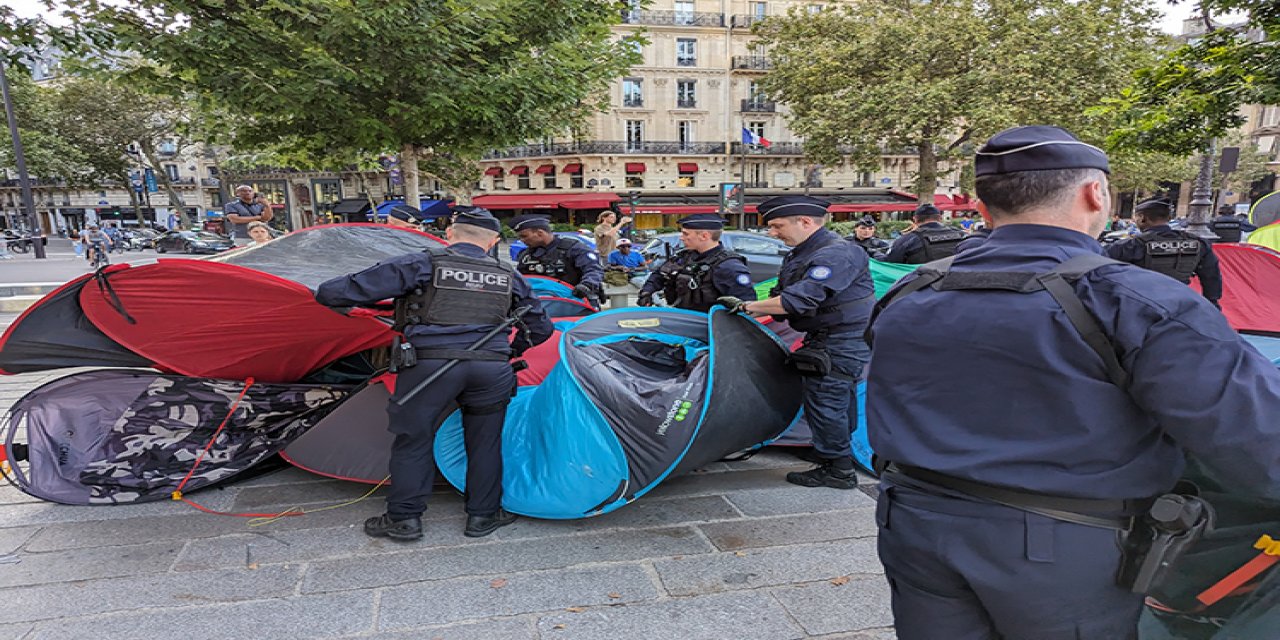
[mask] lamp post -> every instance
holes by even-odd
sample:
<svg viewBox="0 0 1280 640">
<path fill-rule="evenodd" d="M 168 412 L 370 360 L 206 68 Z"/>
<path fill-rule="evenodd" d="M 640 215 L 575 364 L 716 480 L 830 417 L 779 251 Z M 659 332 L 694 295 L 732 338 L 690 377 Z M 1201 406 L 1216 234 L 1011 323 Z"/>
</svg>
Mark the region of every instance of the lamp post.
<svg viewBox="0 0 1280 640">
<path fill-rule="evenodd" d="M 1216 150 L 1216 141 L 1211 139 L 1207 144 L 1200 159 L 1199 171 L 1195 180 L 1189 204 L 1187 232 L 1199 237 L 1212 240 L 1218 237 L 1208 228 L 1213 204 L 1212 181 L 1213 163 Z"/>
<path fill-rule="evenodd" d="M 25 163 L 25 157 L 17 125 L 16 117 L 5 72 L 4 64 L 0 62 L 0 94 L 2 94 L 8 124 L 13 144 L 16 169 L 18 173 L 22 199 L 28 227 L 33 233 L 39 229 L 37 221 L 33 195 L 31 189 L 30 180 Z M 45 246 L 42 238 L 36 237 L 33 242 L 35 250 L 34 254 L 37 259 L 46 259 Z"/>
</svg>

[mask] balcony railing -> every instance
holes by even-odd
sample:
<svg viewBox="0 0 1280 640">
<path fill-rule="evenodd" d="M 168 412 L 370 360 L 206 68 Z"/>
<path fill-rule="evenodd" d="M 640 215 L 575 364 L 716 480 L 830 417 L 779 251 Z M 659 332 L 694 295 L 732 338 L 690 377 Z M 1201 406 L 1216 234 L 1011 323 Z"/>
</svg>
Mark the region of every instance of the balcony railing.
<svg viewBox="0 0 1280 640">
<path fill-rule="evenodd" d="M 200 182 L 202 186 L 207 187 L 220 187 L 220 180 L 216 178 L 202 178 Z"/>
<path fill-rule="evenodd" d="M 767 181 L 748 181 L 743 183 L 743 187 L 747 189 L 762 189 L 770 187 Z"/>
<path fill-rule="evenodd" d="M 771 101 L 749 98 L 741 101 L 741 111 L 751 113 L 774 113 L 776 110 L 776 103 Z"/>
<path fill-rule="evenodd" d="M 684 67 L 696 67 L 697 63 L 696 58 L 692 57 L 681 57 L 677 59 L 677 66 Z"/>
<path fill-rule="evenodd" d="M 546 145 L 525 145 L 492 151 L 483 156 L 486 160 L 517 158 L 582 155 L 666 154 L 675 155 L 716 155 L 725 153 L 725 144 L 721 142 L 704 142 L 682 143 L 678 141 L 588 141 L 590 142 L 558 143 Z"/>
<path fill-rule="evenodd" d="M 635 108 L 639 108 L 643 107 L 643 99 L 640 97 L 624 97 L 622 103 L 622 107 Z"/>
<path fill-rule="evenodd" d="M 687 26 L 720 27 L 725 26 L 723 14 L 711 12 L 694 12 L 663 10 L 627 10 L 622 13 L 622 23 L 627 24 L 636 24 L 670 26 Z"/>
<path fill-rule="evenodd" d="M 677 98 L 677 108 L 687 109 L 691 109 L 696 108 L 697 104 L 696 99 L 692 98 Z"/>
<path fill-rule="evenodd" d="M 746 144 L 746 155 L 804 155 L 804 145 L 800 142 L 772 142 L 770 146 Z M 731 153 L 735 154 L 739 154 L 743 153 L 743 143 L 735 142 L 732 145 Z"/>
<path fill-rule="evenodd" d="M 771 64 L 765 56 L 754 55 L 752 56 L 736 56 L 732 57 L 731 62 L 732 69 L 739 70 L 751 70 L 766 71 L 772 68 Z"/>
<path fill-rule="evenodd" d="M 170 180 L 171 184 L 182 185 L 193 185 L 196 183 L 196 179 L 193 177 L 178 177 Z"/>
<path fill-rule="evenodd" d="M 756 23 L 765 19 L 765 16 L 747 15 L 733 15 L 731 18 L 731 27 L 736 28 L 749 28 Z"/>
</svg>

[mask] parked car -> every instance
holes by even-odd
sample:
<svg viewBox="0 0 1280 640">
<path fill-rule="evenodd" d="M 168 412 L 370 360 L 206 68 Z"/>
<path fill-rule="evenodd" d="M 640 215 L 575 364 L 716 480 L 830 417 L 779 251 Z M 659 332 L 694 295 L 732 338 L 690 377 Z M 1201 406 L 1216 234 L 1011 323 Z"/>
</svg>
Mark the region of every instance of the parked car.
<svg viewBox="0 0 1280 640">
<path fill-rule="evenodd" d="M 558 237 L 569 237 L 584 243 L 589 246 L 592 251 L 596 251 L 596 244 L 593 237 L 574 232 L 552 232 Z M 510 247 L 510 257 L 513 262 L 517 260 L 518 254 L 528 247 L 523 242 L 517 239 L 513 241 Z"/>
<path fill-rule="evenodd" d="M 167 232 L 155 240 L 155 248 L 158 253 L 164 253 L 171 251 L 186 253 L 216 253 L 234 248 L 234 244 L 230 238 L 214 233 L 202 231 L 176 230 Z"/>
<path fill-rule="evenodd" d="M 746 260 L 753 282 L 760 282 L 777 277 L 783 257 L 791 250 L 780 240 L 762 234 L 744 231 L 724 231 L 721 237 L 721 243 L 728 249 L 743 256 Z M 656 269 L 670 256 L 683 249 L 679 233 L 666 233 L 657 236 L 644 245 L 641 251 L 652 260 L 651 268 Z"/>
</svg>

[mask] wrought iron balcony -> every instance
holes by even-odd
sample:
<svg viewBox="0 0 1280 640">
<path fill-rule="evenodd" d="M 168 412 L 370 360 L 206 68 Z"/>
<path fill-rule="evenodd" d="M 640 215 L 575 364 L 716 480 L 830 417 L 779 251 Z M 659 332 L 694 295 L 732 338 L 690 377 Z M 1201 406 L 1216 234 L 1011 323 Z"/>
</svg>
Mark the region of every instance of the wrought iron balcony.
<svg viewBox="0 0 1280 640">
<path fill-rule="evenodd" d="M 716 155 L 725 153 L 725 144 L 721 142 L 706 142 L 682 143 L 678 141 L 648 141 L 640 142 L 618 141 L 586 141 L 578 142 L 516 146 L 489 152 L 483 158 L 488 160 L 516 158 L 592 155 L 658 154 L 673 155 Z"/>
<path fill-rule="evenodd" d="M 202 178 L 200 181 L 202 186 L 209 187 L 220 187 L 220 180 L 216 178 Z"/>
<path fill-rule="evenodd" d="M 749 15 L 733 15 L 731 18 L 731 27 L 736 28 L 750 28 L 755 24 L 765 19 L 765 16 Z"/>
<path fill-rule="evenodd" d="M 723 14 L 711 12 L 696 12 L 661 10 L 627 10 L 622 12 L 622 23 L 627 24 L 636 24 L 670 26 L 687 26 L 720 27 L 725 26 Z"/>
<path fill-rule="evenodd" d="M 755 55 L 747 56 L 734 56 L 731 60 L 731 68 L 737 70 L 749 70 L 766 71 L 772 68 L 771 64 L 765 56 Z"/>
<path fill-rule="evenodd" d="M 747 189 L 759 189 L 768 188 L 769 186 L 768 181 L 748 181 L 743 183 L 743 187 Z"/>
<path fill-rule="evenodd" d="M 772 142 L 770 146 L 758 145 L 746 144 L 746 155 L 804 155 L 804 145 L 800 142 Z M 743 143 L 735 142 L 732 145 L 731 153 L 735 154 L 739 154 L 743 153 Z"/>
<path fill-rule="evenodd" d="M 639 108 L 643 107 L 643 98 L 634 96 L 630 97 L 624 97 L 621 106 L 631 108 Z"/>
<path fill-rule="evenodd" d="M 196 179 L 193 177 L 178 177 L 170 180 L 171 184 L 182 185 L 193 185 L 196 183 Z"/>
<path fill-rule="evenodd" d="M 697 107 L 697 103 L 695 98 L 677 98 L 677 108 L 688 109 L 692 109 Z"/>
<path fill-rule="evenodd" d="M 696 67 L 697 63 L 696 58 L 692 57 L 681 57 L 677 59 L 677 66 L 684 67 Z"/>
<path fill-rule="evenodd" d="M 749 113 L 772 113 L 776 112 L 776 103 L 761 99 L 749 98 L 741 101 L 741 111 Z"/>
</svg>

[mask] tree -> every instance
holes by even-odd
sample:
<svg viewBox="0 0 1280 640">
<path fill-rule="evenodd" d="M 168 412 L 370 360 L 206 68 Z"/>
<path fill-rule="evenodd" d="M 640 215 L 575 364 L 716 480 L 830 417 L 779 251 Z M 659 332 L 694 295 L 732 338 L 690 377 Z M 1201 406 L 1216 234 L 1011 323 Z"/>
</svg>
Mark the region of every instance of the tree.
<svg viewBox="0 0 1280 640">
<path fill-rule="evenodd" d="M 1272 0 L 1200 0 L 1201 17 L 1207 33 L 1170 52 L 1162 59 L 1141 69 L 1130 86 L 1109 102 L 1108 107 L 1125 118 L 1123 124 L 1110 138 L 1117 145 L 1182 154 L 1200 153 L 1213 139 L 1224 136 L 1244 123 L 1245 119 L 1238 109 L 1247 104 L 1280 104 L 1280 4 Z M 1214 22 L 1213 14 L 1245 12 L 1248 20 L 1238 27 L 1225 27 Z"/>
<path fill-rule="evenodd" d="M 1253 183 L 1273 173 L 1267 166 L 1270 159 L 1269 154 L 1259 151 L 1253 140 L 1240 131 L 1229 132 L 1224 138 L 1222 148 L 1235 147 L 1240 149 L 1238 162 L 1234 171 L 1224 175 L 1218 171 L 1218 164 L 1213 166 L 1212 184 L 1223 191 L 1242 192 L 1247 194 Z"/>
<path fill-rule="evenodd" d="M 622 2 L 598 0 L 308 0 L 289 2 L 230 3 L 219 0 L 140 0 L 127 4 L 96 0 L 69 0 L 69 17 L 116 36 L 115 47 L 137 53 L 150 63 L 132 72 L 153 89 L 195 96 L 205 107 L 218 107 L 233 115 L 234 146 L 247 151 L 270 146 L 299 159 L 353 158 L 388 152 L 401 152 L 408 200 L 417 202 L 417 161 L 425 156 L 430 171 L 438 154 L 467 161 L 492 148 L 556 135 L 600 106 L 608 83 L 639 60 L 630 43 L 613 39 L 609 26 L 621 19 Z"/>
<path fill-rule="evenodd" d="M 1160 38 L 1153 25 L 1156 16 L 1144 0 L 863 0 L 815 14 L 794 9 L 784 17 L 772 18 L 756 27 L 775 69 L 762 81 L 765 91 L 790 107 L 789 123 L 806 141 L 806 152 L 815 161 L 832 162 L 847 152 L 863 168 L 878 169 L 883 148 L 911 148 L 920 162 L 914 191 L 928 203 L 936 189 L 938 160 L 970 153 L 975 143 L 1011 125 L 1038 123 L 1055 124 L 1080 132 L 1092 123 L 1084 109 L 1128 83 L 1130 70 L 1149 59 Z"/>
<path fill-rule="evenodd" d="M 43 178 L 61 178 L 73 185 L 90 185 L 94 184 L 92 172 L 87 166 L 87 159 L 79 148 L 65 137 L 57 126 L 56 92 L 49 87 L 38 85 L 32 81 L 25 67 L 14 66 L 8 75 L 15 114 L 24 148 L 27 168 L 31 175 Z M 16 166 L 12 145 L 0 143 L 0 168 L 11 171 Z"/>
</svg>

